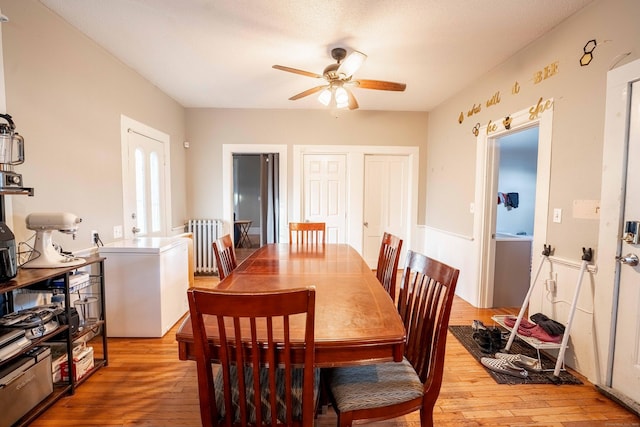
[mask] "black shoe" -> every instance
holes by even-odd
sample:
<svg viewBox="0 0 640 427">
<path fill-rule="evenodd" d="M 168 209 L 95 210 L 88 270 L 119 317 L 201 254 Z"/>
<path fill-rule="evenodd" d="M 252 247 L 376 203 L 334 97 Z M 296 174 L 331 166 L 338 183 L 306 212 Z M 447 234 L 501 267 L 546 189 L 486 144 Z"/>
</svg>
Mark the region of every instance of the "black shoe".
<svg viewBox="0 0 640 427">
<path fill-rule="evenodd" d="M 472 337 L 478 345 L 482 352 L 487 353 L 492 353 L 493 346 L 491 337 L 489 332 L 485 328 L 473 333 Z"/>
<path fill-rule="evenodd" d="M 502 335 L 502 331 L 497 327 L 490 327 L 489 330 L 492 352 L 497 352 L 505 347 L 507 343 L 503 339 Z"/>
</svg>

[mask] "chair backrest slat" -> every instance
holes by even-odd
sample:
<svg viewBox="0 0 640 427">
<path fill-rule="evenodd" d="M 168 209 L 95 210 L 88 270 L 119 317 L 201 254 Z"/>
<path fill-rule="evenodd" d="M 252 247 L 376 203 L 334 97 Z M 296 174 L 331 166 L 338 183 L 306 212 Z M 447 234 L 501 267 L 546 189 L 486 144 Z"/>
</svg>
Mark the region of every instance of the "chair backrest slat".
<svg viewBox="0 0 640 427">
<path fill-rule="evenodd" d="M 413 366 L 425 385 L 425 390 L 431 388 L 430 392 L 438 393 L 441 385 L 447 330 L 456 286 L 459 274 L 459 270 L 415 252 L 408 250 L 398 301 L 398 310 L 407 330 L 407 339 L 405 347 L 405 356 Z"/>
<path fill-rule="evenodd" d="M 383 236 L 380 248 L 376 271 L 376 276 L 378 280 L 389 294 L 394 301 L 396 296 L 396 279 L 398 266 L 403 240 L 392 234 L 385 232 Z"/>
<path fill-rule="evenodd" d="M 254 293 L 240 293 L 217 290 L 191 288 L 188 292 L 191 320 L 193 329 L 201 413 L 203 426 L 226 425 L 312 425 L 314 416 L 314 352 L 315 289 L 310 288 Z M 295 420 L 292 378 L 294 374 L 294 368 L 303 370 L 302 420 Z M 291 317 L 304 315 L 304 342 L 292 339 Z M 302 350 L 304 355 L 304 366 L 294 366 L 292 352 Z M 219 386 L 212 372 L 212 363 L 222 372 L 222 390 L 215 390 Z M 206 327 L 217 332 L 218 339 L 213 343 L 208 340 Z M 268 389 L 269 399 L 265 400 L 265 389 Z M 261 410 L 266 406 L 270 409 L 265 413 Z M 285 387 L 278 386 L 282 380 Z M 283 388 L 284 395 L 278 395 Z"/>
<path fill-rule="evenodd" d="M 326 244 L 326 224 L 323 222 L 289 222 L 289 239 L 290 243 L 301 244 Z"/>
<path fill-rule="evenodd" d="M 230 235 L 228 234 L 217 239 L 212 244 L 216 260 L 220 280 L 222 280 L 232 272 L 237 267 L 237 263 L 234 248 L 233 242 Z"/>
</svg>

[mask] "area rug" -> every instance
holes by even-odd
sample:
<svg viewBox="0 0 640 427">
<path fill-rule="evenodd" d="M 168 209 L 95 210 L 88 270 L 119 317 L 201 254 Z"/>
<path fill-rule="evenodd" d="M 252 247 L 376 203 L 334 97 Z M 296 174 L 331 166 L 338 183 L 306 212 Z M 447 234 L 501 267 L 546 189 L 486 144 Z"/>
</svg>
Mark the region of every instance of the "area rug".
<svg viewBox="0 0 640 427">
<path fill-rule="evenodd" d="M 529 372 L 528 378 L 524 379 L 519 378 L 509 375 L 496 372 L 485 368 L 494 380 L 500 384 L 582 384 L 582 381 L 577 378 L 569 372 L 565 370 L 561 371 L 557 377 L 553 375 L 553 370 L 555 366 L 555 360 L 541 352 L 541 359 L 543 371 L 539 373 L 533 372 Z M 480 364 L 481 357 L 492 357 L 492 354 L 483 353 L 478 345 L 472 338 L 473 330 L 471 326 L 449 326 L 450 331 L 460 342 L 465 348 Z M 509 353 L 514 354 L 520 354 L 534 358 L 538 357 L 536 350 L 525 342 L 517 337 L 512 344 Z"/>
</svg>

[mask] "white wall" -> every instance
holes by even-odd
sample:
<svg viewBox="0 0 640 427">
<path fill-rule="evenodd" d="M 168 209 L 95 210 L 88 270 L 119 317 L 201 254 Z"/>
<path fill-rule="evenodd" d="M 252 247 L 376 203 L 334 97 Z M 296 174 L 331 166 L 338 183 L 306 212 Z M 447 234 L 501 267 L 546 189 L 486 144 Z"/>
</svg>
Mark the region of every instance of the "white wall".
<svg viewBox="0 0 640 427">
<path fill-rule="evenodd" d="M 547 243 L 555 248 L 553 263 L 545 266 L 540 275 L 541 279 L 549 277 L 551 271 L 557 274 L 558 294 L 550 300 L 541 286 L 536 287 L 529 310 L 530 314 L 542 312 L 563 322 L 567 320 L 570 303 L 576 287 L 583 247 L 595 249 L 594 265 L 584 277 L 576 315 L 571 333 L 570 348 L 566 356 L 567 363 L 597 384 L 606 362 L 597 353 L 608 346 L 606 333 L 599 342 L 594 342 L 595 330 L 594 302 L 596 289 L 612 285 L 600 283 L 597 271 L 599 220 L 573 216 L 573 200 L 596 200 L 600 199 L 603 143 L 606 78 L 608 70 L 637 59 L 640 51 L 640 26 L 636 25 L 640 12 L 640 2 L 632 0 L 597 0 L 521 51 L 482 78 L 430 112 L 430 121 L 427 154 L 427 175 L 425 252 L 429 255 L 441 254 L 469 271 L 458 283 L 459 294 L 470 302 L 475 301 L 477 283 L 470 281 L 478 267 L 466 238 L 475 234 L 470 204 L 474 201 L 476 137 L 471 131 L 476 123 L 486 127 L 491 120 L 502 132 L 502 118 L 537 104 L 539 99 L 553 99 L 552 159 L 548 218 L 546 222 Z M 583 68 L 579 63 L 585 44 L 593 38 L 598 42 L 591 64 Z M 536 75 L 552 64 L 557 65 L 557 72 L 535 84 Z M 554 223 L 551 218 L 554 207 L 563 210 L 562 223 Z M 488 107 L 486 103 L 496 92 L 500 92 L 500 103 Z M 468 116 L 467 112 L 477 103 L 483 105 L 479 113 Z M 537 267 L 541 254 L 535 250 L 533 264 Z M 457 120 L 462 112 L 464 119 L 461 125 Z M 600 310 L 613 310 L 611 305 Z"/>
<path fill-rule="evenodd" d="M 25 139 L 25 163 L 14 168 L 23 175 L 24 185 L 35 189 L 34 197 L 12 196 L 14 231 L 18 242 L 26 240 L 33 234 L 24 227 L 25 216 L 31 212 L 52 211 L 71 212 L 83 218 L 77 239 L 58 233 L 55 238 L 65 249 L 75 251 L 91 246 L 90 231 L 97 230 L 105 244 L 113 240 L 113 226 L 123 223 L 120 120 L 122 114 L 170 135 L 171 141 L 172 226 L 181 226 L 186 216 L 185 173 L 185 158 L 182 144 L 185 139 L 184 108 L 35 0 L 0 0 L 0 9 L 11 21 L 2 25 L 2 41 L 6 94 L 6 112 L 12 115 L 18 131 Z"/>
<path fill-rule="evenodd" d="M 222 183 L 222 144 L 286 145 L 289 153 L 293 153 L 294 145 L 325 146 L 406 146 L 425 147 L 426 141 L 428 113 L 418 112 L 353 111 L 336 118 L 323 110 L 289 110 L 187 109 L 186 118 L 190 147 L 187 152 L 187 167 L 190 172 L 187 178 L 188 210 L 190 217 L 226 218 L 222 203 L 222 186 L 217 184 Z M 293 200 L 293 177 L 290 172 L 287 184 L 289 200 Z M 280 164 L 292 172 L 295 159 L 289 154 L 287 164 Z M 288 215 L 293 212 L 290 205 Z"/>
</svg>

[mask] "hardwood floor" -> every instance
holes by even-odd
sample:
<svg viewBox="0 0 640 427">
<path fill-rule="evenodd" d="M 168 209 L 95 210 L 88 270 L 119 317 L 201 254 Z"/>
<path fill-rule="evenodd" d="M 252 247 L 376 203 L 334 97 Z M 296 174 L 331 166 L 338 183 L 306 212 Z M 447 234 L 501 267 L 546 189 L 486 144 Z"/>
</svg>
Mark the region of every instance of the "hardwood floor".
<svg viewBox="0 0 640 427">
<path fill-rule="evenodd" d="M 200 426 L 195 362 L 178 360 L 175 336 L 177 326 L 160 339 L 109 339 L 109 366 L 99 371 L 78 388 L 75 395 L 63 398 L 33 423 L 32 427 L 59 426 L 146 426 L 151 427 Z M 436 426 L 457 427 L 492 426 L 553 426 L 558 427 L 627 426 L 640 426 L 640 419 L 617 404 L 602 395 L 582 377 L 584 385 L 498 385 L 453 336 L 449 333 L 443 385 L 434 415 Z M 513 313 L 517 310 L 498 310 L 476 309 L 460 299 L 455 299 L 450 325 L 470 325 L 475 318 L 491 325 L 491 314 Z M 398 419 L 373 424 L 379 426 L 419 426 L 418 412 Z M 330 407 L 317 418 L 317 427 L 336 426 L 336 417 Z M 196 277 L 197 287 L 215 283 L 216 278 Z"/>
</svg>

